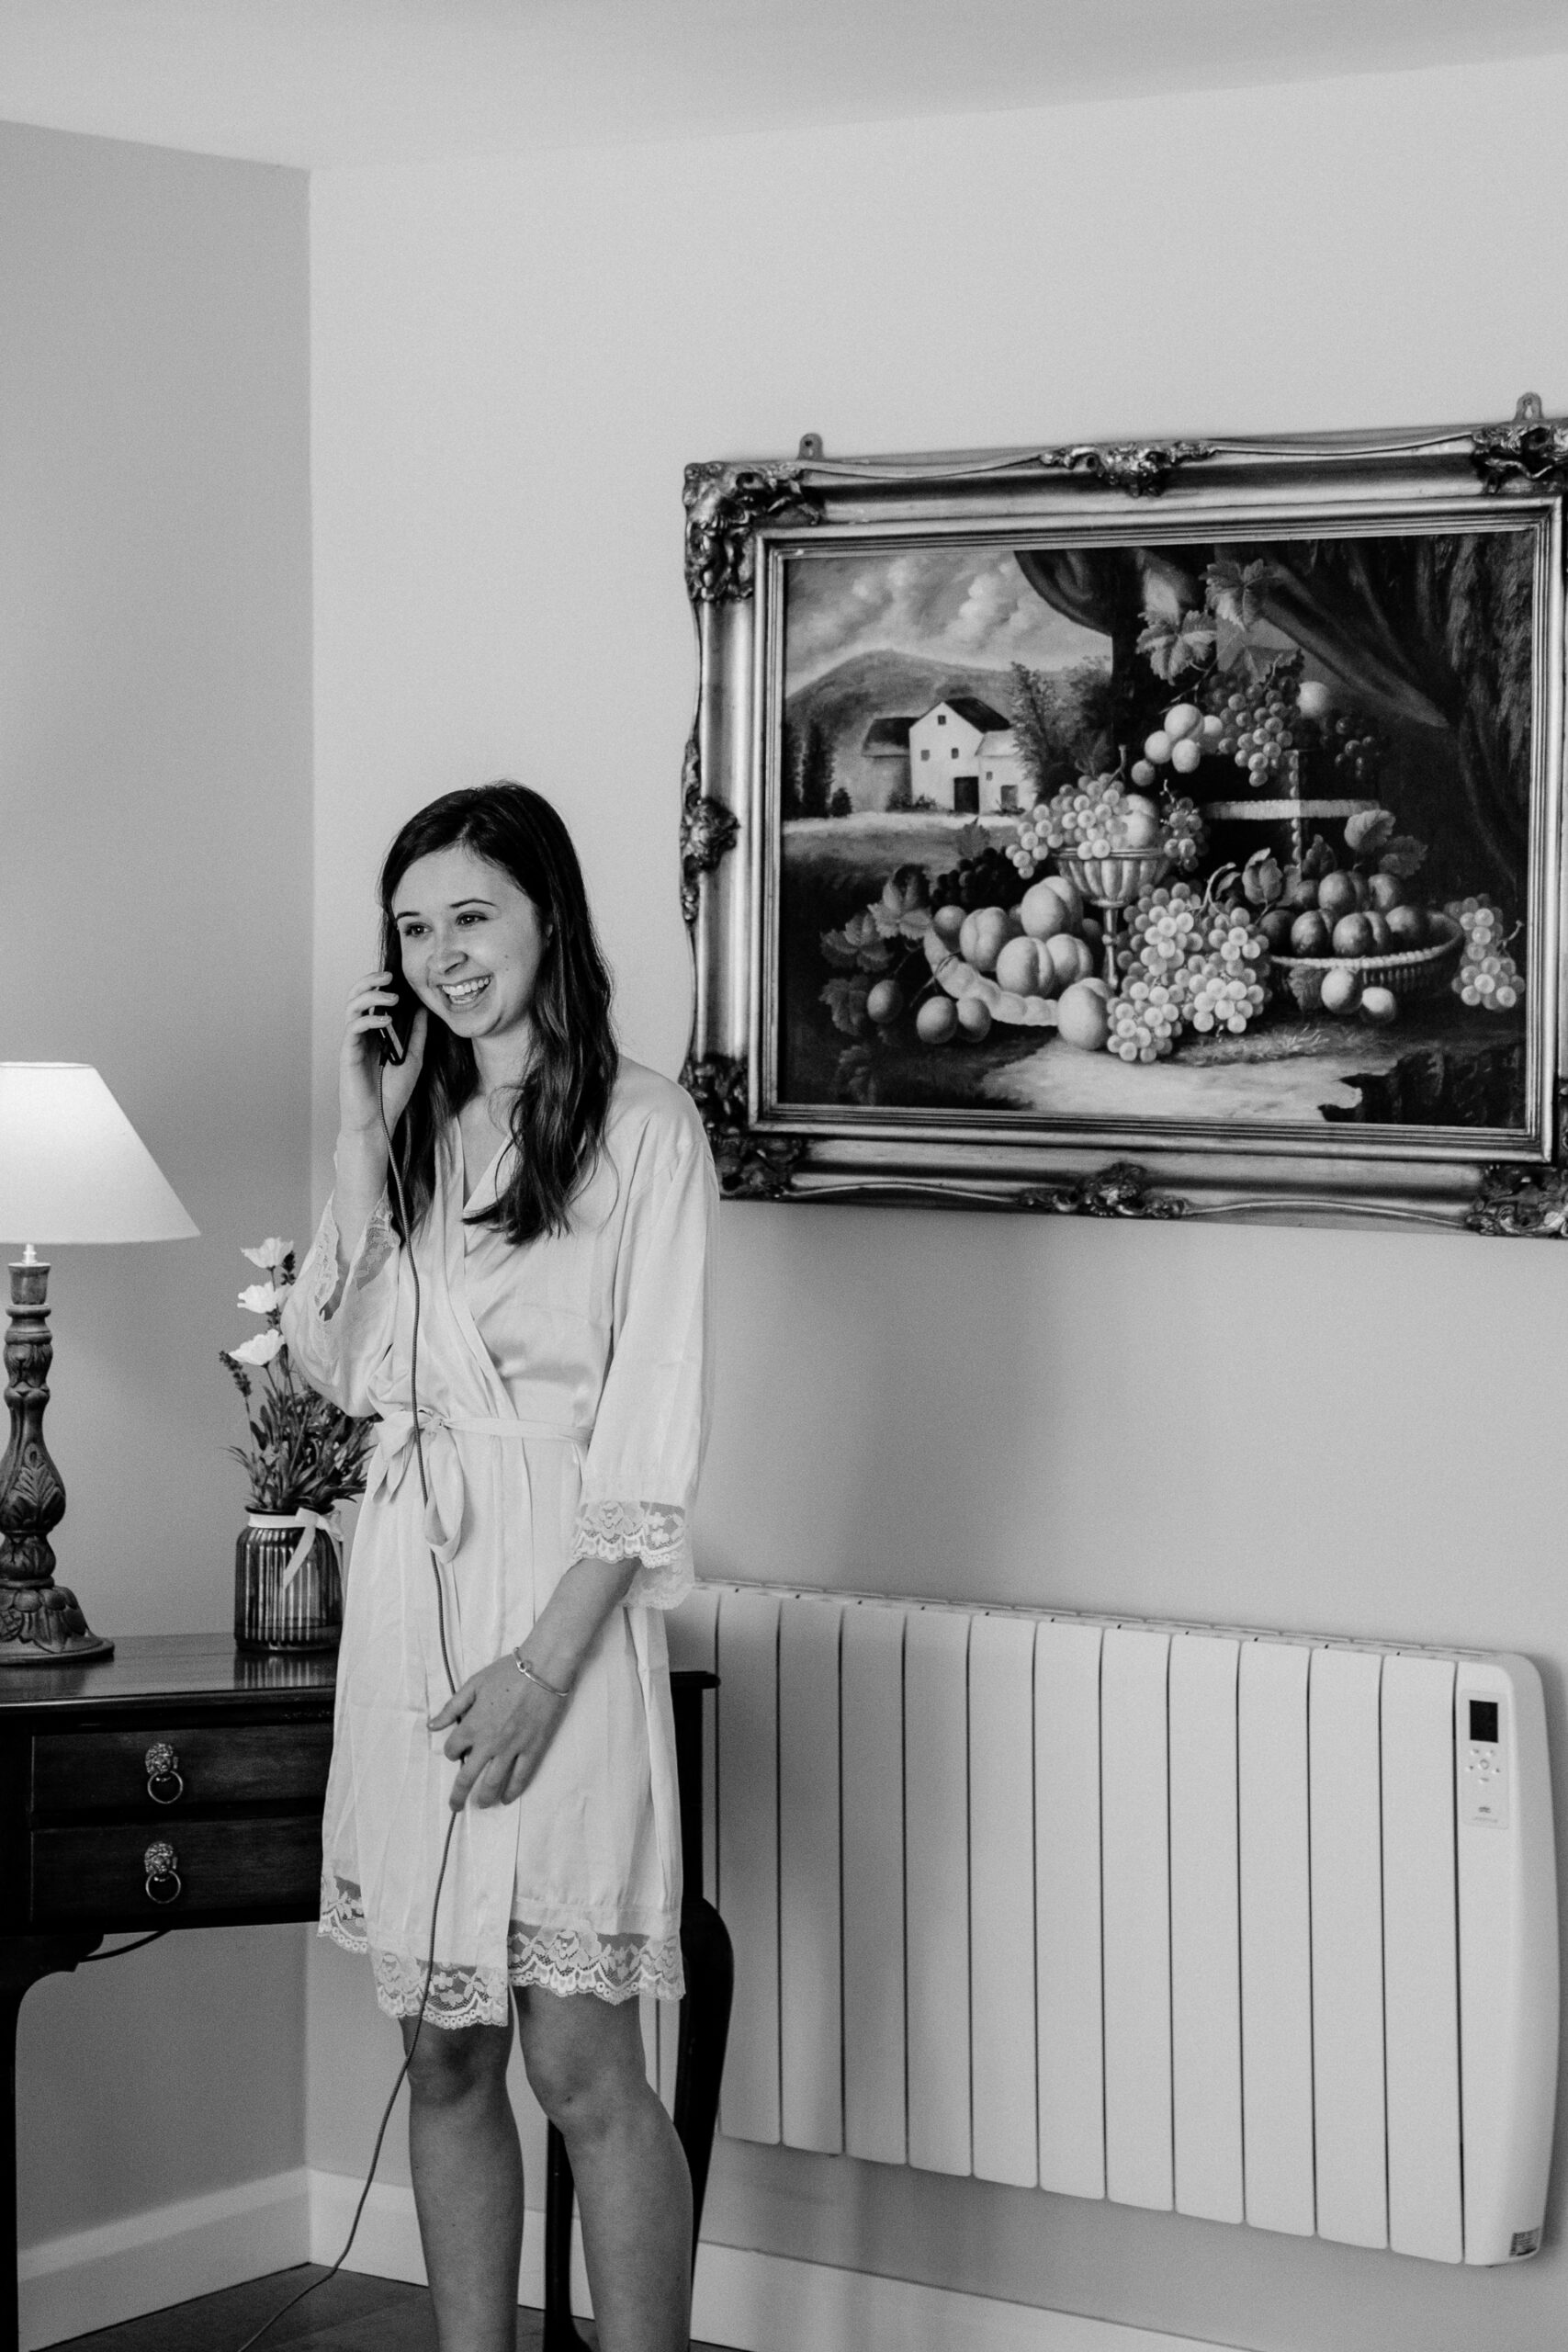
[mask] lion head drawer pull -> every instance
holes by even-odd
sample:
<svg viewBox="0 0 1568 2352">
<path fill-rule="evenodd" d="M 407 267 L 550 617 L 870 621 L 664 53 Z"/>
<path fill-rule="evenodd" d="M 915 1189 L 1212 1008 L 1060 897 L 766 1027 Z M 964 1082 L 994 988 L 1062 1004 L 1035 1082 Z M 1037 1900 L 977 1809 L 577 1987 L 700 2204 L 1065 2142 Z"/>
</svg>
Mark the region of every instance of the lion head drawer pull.
<svg viewBox="0 0 1568 2352">
<path fill-rule="evenodd" d="M 185 1782 L 180 1771 L 177 1755 L 169 1744 L 160 1741 L 148 1747 L 144 1759 L 149 1798 L 164 1806 L 176 1803 L 185 1793 Z"/>
<path fill-rule="evenodd" d="M 144 1853 L 145 1889 L 148 1898 L 155 1904 L 166 1905 L 177 1900 L 183 1890 L 175 1850 L 166 1841 L 159 1840 L 149 1845 Z"/>
</svg>

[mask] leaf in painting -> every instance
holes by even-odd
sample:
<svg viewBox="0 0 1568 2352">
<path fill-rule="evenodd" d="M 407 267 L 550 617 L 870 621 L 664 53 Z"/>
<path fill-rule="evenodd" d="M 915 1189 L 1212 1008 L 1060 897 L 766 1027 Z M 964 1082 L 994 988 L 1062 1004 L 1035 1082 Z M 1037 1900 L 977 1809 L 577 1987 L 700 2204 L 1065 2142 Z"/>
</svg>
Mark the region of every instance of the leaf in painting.
<svg viewBox="0 0 1568 2352">
<path fill-rule="evenodd" d="M 1275 904 L 1283 893 L 1284 876 L 1278 861 L 1270 851 L 1265 849 L 1255 853 L 1247 861 L 1242 876 L 1244 892 L 1249 903 L 1256 907 L 1268 908 Z"/>
<path fill-rule="evenodd" d="M 1168 683 L 1208 658 L 1217 639 L 1214 625 L 1199 613 L 1187 613 L 1178 624 L 1158 618 L 1150 621 L 1137 639 L 1137 650 L 1145 656 L 1157 677 Z"/>
<path fill-rule="evenodd" d="M 871 984 L 862 976 L 852 978 L 840 978 L 829 981 L 820 991 L 820 1001 L 827 1005 L 835 1027 L 845 1035 L 859 1037 L 867 1027 L 866 1004 Z"/>
<path fill-rule="evenodd" d="M 1395 820 L 1392 812 L 1382 808 L 1357 811 L 1347 822 L 1345 831 L 1347 843 L 1354 855 L 1359 856 L 1378 854 L 1387 846 L 1393 833 Z"/>
<path fill-rule="evenodd" d="M 1397 836 L 1388 843 L 1379 861 L 1380 870 L 1400 878 L 1409 878 L 1417 872 L 1427 855 L 1427 845 L 1412 836 Z"/>
<path fill-rule="evenodd" d="M 1264 599 L 1278 575 L 1276 567 L 1263 558 L 1244 566 L 1234 560 L 1223 560 L 1206 568 L 1205 591 L 1208 609 L 1218 618 L 1243 631 L 1251 629 L 1262 616 Z"/>
</svg>

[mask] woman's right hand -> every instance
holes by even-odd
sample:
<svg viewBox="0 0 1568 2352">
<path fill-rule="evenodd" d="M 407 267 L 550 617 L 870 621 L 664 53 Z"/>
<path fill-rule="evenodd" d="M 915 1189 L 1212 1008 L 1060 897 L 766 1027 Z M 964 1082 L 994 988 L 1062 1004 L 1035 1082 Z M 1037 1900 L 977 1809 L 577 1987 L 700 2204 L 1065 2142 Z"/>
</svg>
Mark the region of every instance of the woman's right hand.
<svg viewBox="0 0 1568 2352">
<path fill-rule="evenodd" d="M 340 1063 L 340 1125 L 342 1132 L 385 1146 L 381 1124 L 383 1107 L 388 1133 L 393 1134 L 418 1082 L 430 1015 L 423 1005 L 416 1011 L 403 1063 L 382 1065 L 379 1043 L 386 1031 L 386 1018 L 397 1002 L 390 972 L 382 969 L 364 976 L 355 985 L 348 1001 Z"/>
</svg>

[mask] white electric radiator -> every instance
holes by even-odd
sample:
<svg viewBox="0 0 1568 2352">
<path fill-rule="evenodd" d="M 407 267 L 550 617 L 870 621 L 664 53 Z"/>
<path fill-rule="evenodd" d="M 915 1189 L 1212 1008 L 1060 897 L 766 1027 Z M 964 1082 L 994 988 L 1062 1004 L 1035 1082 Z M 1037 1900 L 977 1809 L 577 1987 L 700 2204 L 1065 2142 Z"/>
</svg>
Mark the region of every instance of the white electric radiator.
<svg viewBox="0 0 1568 2352">
<path fill-rule="evenodd" d="M 717 1668 L 705 1872 L 736 1945 L 736 1995 L 720 2119 L 727 2134 L 1475 2264 L 1533 2254 L 1543 2218 L 1557 2071 L 1558 1962 L 1553 1839 L 1540 1681 L 1527 1659 L 1221 1629 L 709 1584 L 671 1622 L 671 1663 Z"/>
</svg>

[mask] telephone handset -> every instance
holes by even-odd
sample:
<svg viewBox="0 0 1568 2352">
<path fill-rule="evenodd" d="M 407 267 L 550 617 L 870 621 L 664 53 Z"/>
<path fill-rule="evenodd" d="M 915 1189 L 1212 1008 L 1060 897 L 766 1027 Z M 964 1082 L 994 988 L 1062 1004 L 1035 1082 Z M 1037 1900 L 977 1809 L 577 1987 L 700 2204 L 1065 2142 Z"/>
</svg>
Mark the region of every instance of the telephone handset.
<svg viewBox="0 0 1568 2352">
<path fill-rule="evenodd" d="M 378 1041 L 381 1062 L 386 1065 L 400 1065 L 406 1058 L 412 1025 L 420 1006 L 402 974 L 400 939 L 391 926 L 384 923 L 382 937 L 382 967 L 393 973 L 391 987 L 397 1000 L 389 1014 L 388 1025 L 381 1029 Z"/>
</svg>

